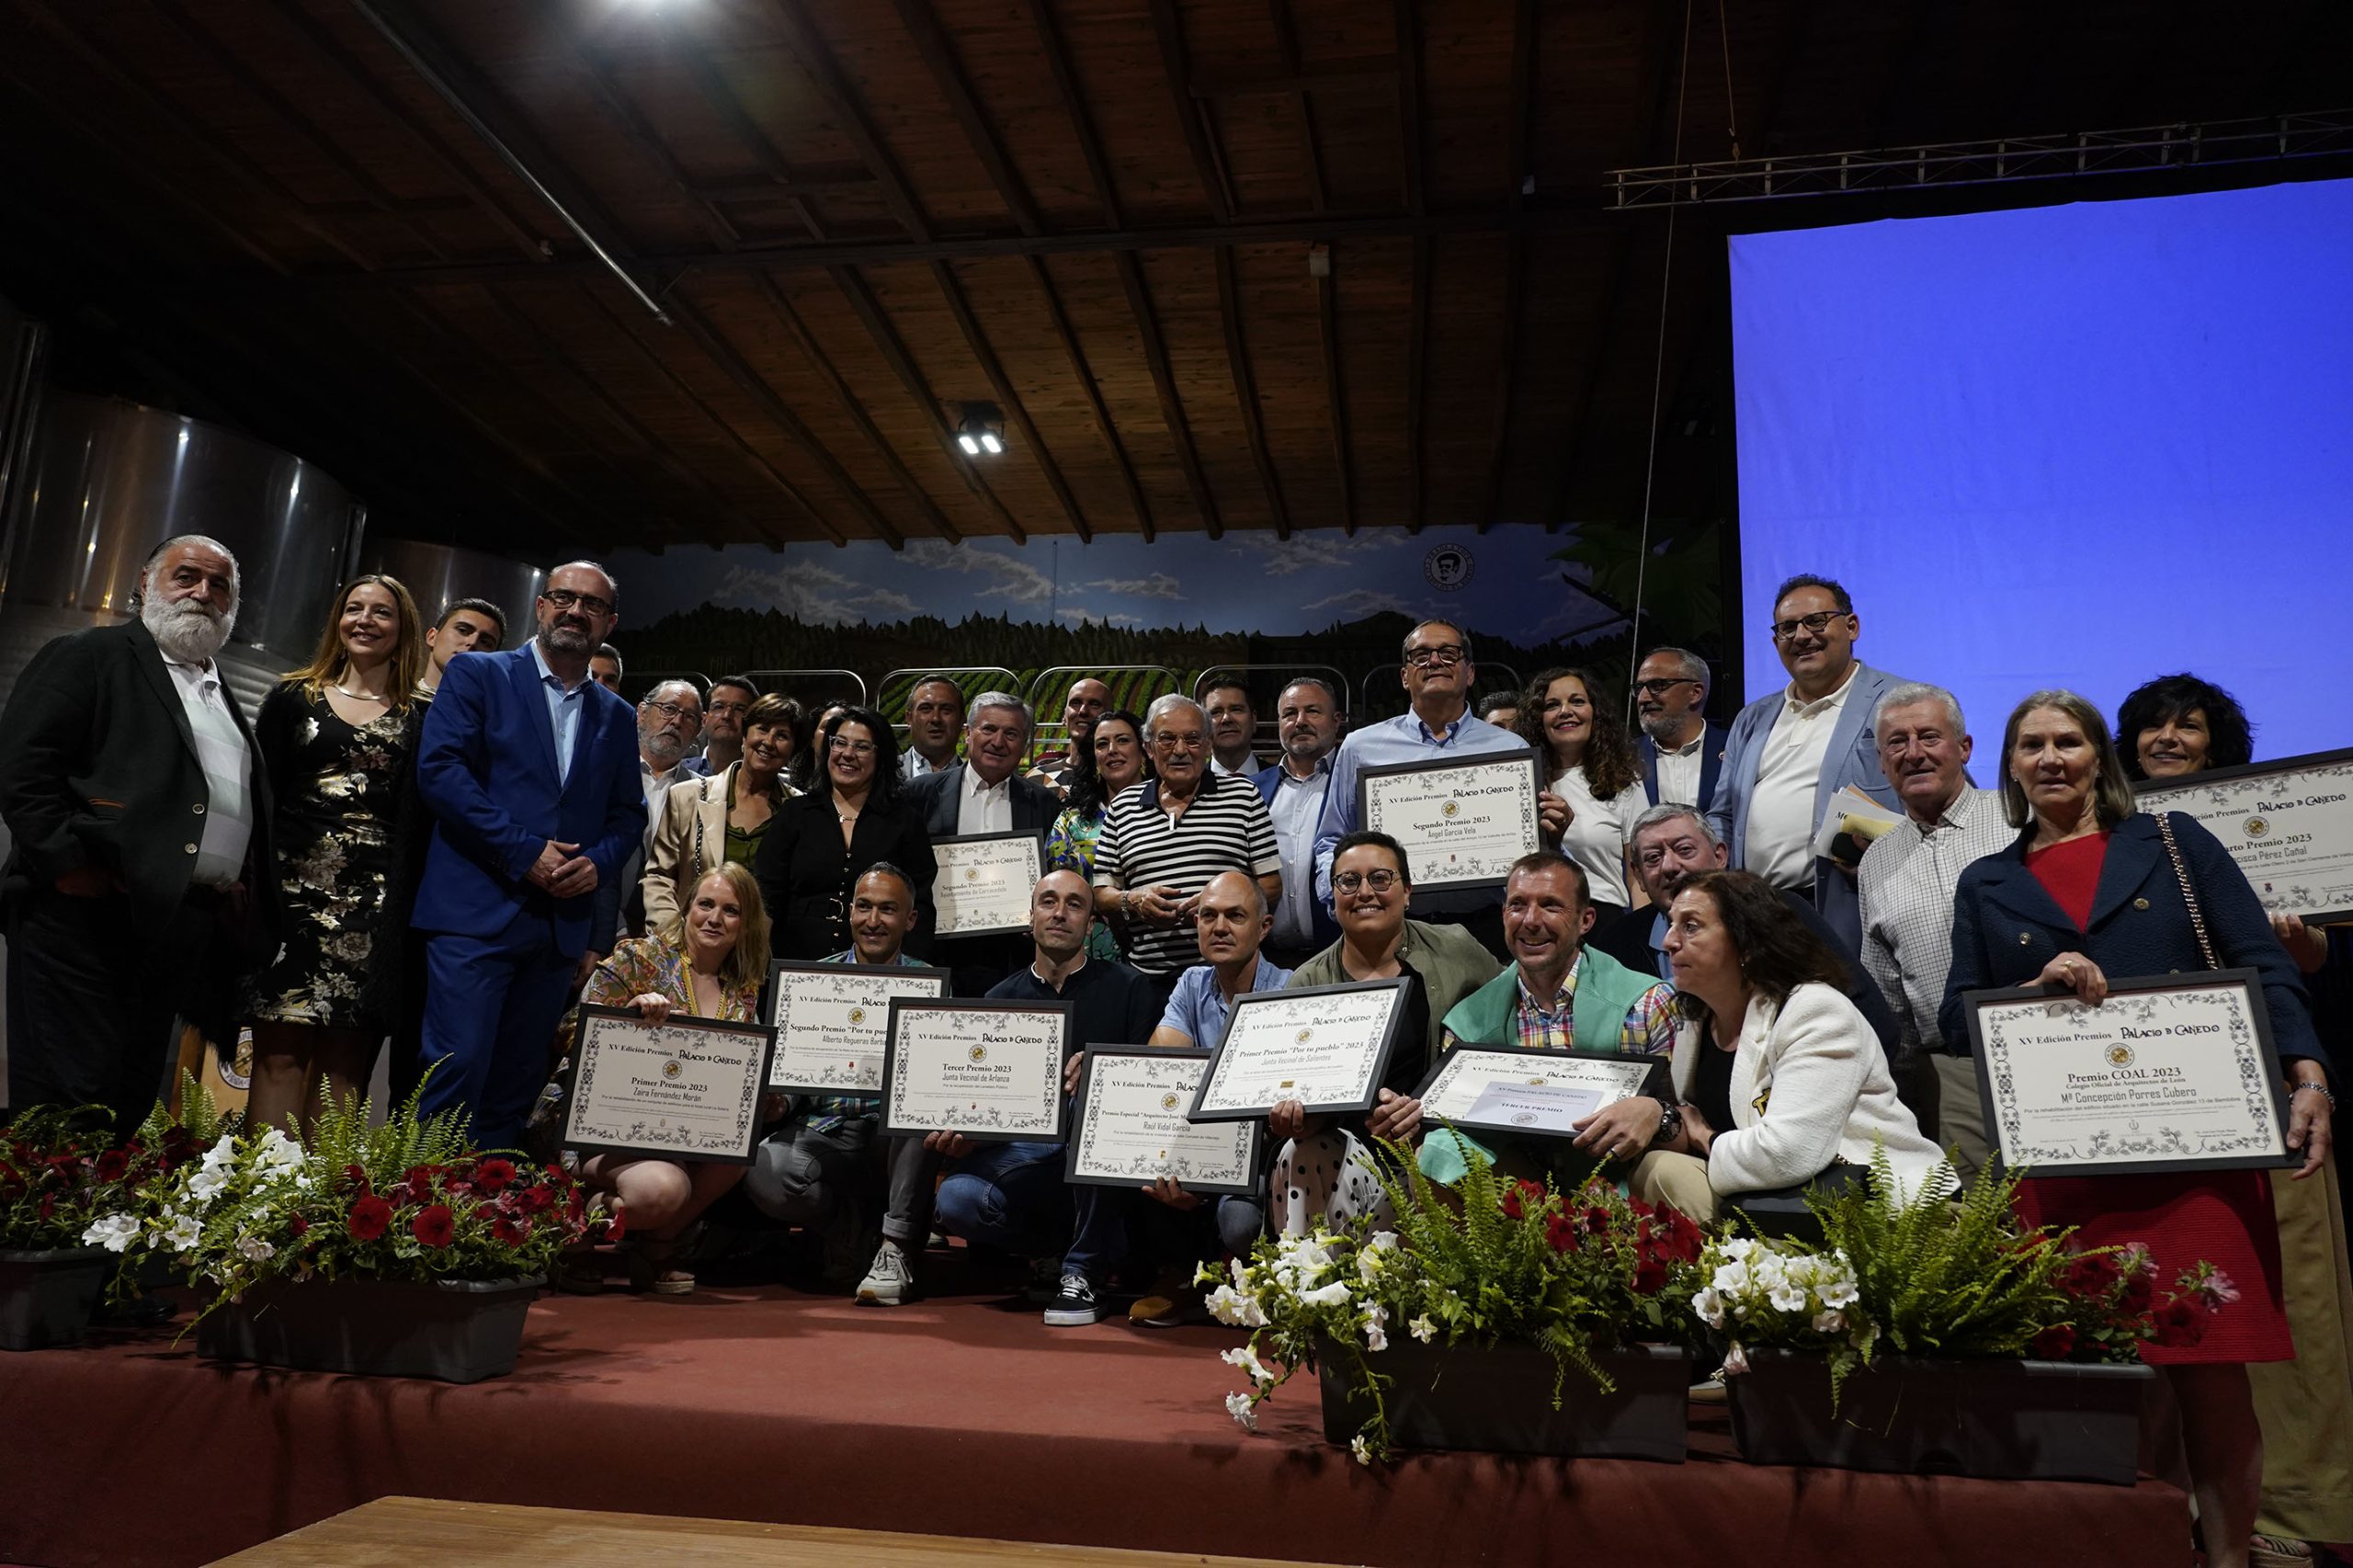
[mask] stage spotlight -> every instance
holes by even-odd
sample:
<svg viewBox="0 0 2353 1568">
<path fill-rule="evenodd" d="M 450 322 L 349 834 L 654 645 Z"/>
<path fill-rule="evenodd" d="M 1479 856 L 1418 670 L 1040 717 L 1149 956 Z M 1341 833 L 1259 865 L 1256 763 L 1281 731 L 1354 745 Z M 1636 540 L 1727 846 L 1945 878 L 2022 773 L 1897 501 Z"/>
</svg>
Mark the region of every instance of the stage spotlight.
<svg viewBox="0 0 2353 1568">
<path fill-rule="evenodd" d="M 971 433 L 959 434 L 957 438 L 958 444 L 964 453 L 969 456 L 978 456 L 981 450 L 980 441 Z"/>
<path fill-rule="evenodd" d="M 1004 451 L 1002 413 L 995 403 L 968 402 L 962 405 L 961 415 L 956 437 L 958 446 L 966 456 L 998 455 Z"/>
</svg>

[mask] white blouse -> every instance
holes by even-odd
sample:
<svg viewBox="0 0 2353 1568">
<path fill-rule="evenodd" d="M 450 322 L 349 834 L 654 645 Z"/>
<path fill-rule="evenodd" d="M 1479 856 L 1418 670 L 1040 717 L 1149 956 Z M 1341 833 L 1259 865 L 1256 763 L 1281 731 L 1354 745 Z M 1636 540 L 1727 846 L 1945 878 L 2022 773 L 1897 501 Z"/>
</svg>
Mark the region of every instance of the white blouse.
<svg viewBox="0 0 2353 1568">
<path fill-rule="evenodd" d="M 1552 778 L 1550 788 L 1569 804 L 1573 819 L 1563 839 L 1562 850 L 1586 873 L 1591 902 L 1624 909 L 1630 902 L 1624 866 L 1625 846 L 1633 819 L 1647 806 L 1646 798 L 1637 783 L 1606 801 L 1594 796 L 1582 764 Z"/>
</svg>

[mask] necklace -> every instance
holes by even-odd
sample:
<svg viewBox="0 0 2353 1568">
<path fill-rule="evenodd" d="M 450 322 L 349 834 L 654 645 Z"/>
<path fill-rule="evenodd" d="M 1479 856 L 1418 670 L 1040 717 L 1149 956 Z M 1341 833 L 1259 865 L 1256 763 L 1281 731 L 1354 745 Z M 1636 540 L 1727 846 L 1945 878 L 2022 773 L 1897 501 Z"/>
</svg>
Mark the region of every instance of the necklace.
<svg viewBox="0 0 2353 1568">
<path fill-rule="evenodd" d="M 365 691 L 355 691 L 340 685 L 335 685 L 331 689 L 354 700 L 379 703 L 388 703 L 391 699 L 388 694 L 372 693 Z"/>
</svg>

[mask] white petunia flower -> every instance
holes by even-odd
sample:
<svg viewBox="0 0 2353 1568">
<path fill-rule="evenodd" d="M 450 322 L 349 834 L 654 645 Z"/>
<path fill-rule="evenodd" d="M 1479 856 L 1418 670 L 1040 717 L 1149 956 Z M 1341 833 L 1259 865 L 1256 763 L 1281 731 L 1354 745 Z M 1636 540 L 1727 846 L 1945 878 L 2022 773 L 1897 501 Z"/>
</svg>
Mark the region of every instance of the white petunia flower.
<svg viewBox="0 0 2353 1568">
<path fill-rule="evenodd" d="M 1845 1313 L 1836 1309 L 1829 1309 L 1816 1314 L 1812 1321 L 1812 1327 L 1816 1332 L 1826 1334 L 1836 1334 L 1845 1327 Z"/>
<path fill-rule="evenodd" d="M 1363 1330 L 1369 1349 L 1376 1352 L 1387 1349 L 1388 1342 L 1385 1328 L 1387 1314 L 1385 1307 L 1376 1303 L 1370 1310 Z"/>
<path fill-rule="evenodd" d="M 1350 1297 L 1350 1288 L 1345 1280 L 1336 1280 L 1322 1287 L 1299 1292 L 1299 1300 L 1303 1306 L 1336 1306 L 1347 1304 Z"/>
<path fill-rule="evenodd" d="M 1788 1312 L 1803 1311 L 1807 1301 L 1806 1291 L 1795 1286 L 1784 1285 L 1768 1292 L 1768 1300 L 1776 1310 Z"/>
<path fill-rule="evenodd" d="M 1744 1348 L 1736 1340 L 1729 1346 L 1722 1371 L 1726 1377 L 1745 1374 L 1751 1369 Z"/>
<path fill-rule="evenodd" d="M 1839 1278 L 1824 1282 L 1819 1289 L 1819 1299 L 1825 1308 L 1843 1308 L 1855 1302 L 1859 1297 L 1852 1278 Z"/>
<path fill-rule="evenodd" d="M 1249 1397 L 1239 1392 L 1231 1392 L 1226 1396 L 1225 1406 L 1231 1417 L 1246 1430 L 1256 1430 L 1256 1420 L 1255 1408 Z"/>
<path fill-rule="evenodd" d="M 1414 1338 L 1426 1344 L 1433 1341 L 1437 1333 L 1437 1326 L 1426 1312 L 1413 1319 L 1407 1325 Z"/>
<path fill-rule="evenodd" d="M 1363 1435 L 1359 1434 L 1352 1441 L 1350 1446 L 1351 1453 L 1358 1463 L 1369 1468 L 1374 1462 L 1368 1440 Z"/>
<path fill-rule="evenodd" d="M 1270 1385 L 1276 1381 L 1276 1374 L 1263 1364 L 1249 1346 L 1237 1346 L 1222 1353 L 1221 1360 L 1245 1371 L 1256 1385 Z"/>
<path fill-rule="evenodd" d="M 82 1238 L 83 1244 L 102 1246 L 114 1253 L 121 1254 L 139 1234 L 140 1222 L 131 1214 L 119 1213 L 98 1218 L 86 1227 Z"/>
<path fill-rule="evenodd" d="M 177 1252 L 185 1252 L 195 1247 L 201 1238 L 201 1227 L 192 1217 L 183 1214 L 174 1213 L 169 1215 L 161 1238 L 165 1245 Z"/>
<path fill-rule="evenodd" d="M 274 1256 L 276 1249 L 273 1244 L 257 1237 L 249 1236 L 240 1240 L 236 1245 L 237 1252 L 247 1260 L 258 1263 L 266 1261 Z"/>
<path fill-rule="evenodd" d="M 1711 1288 L 1706 1288 L 1695 1293 L 1691 1301 L 1692 1309 L 1711 1327 L 1722 1327 L 1724 1321 L 1724 1303 L 1719 1293 Z"/>
</svg>

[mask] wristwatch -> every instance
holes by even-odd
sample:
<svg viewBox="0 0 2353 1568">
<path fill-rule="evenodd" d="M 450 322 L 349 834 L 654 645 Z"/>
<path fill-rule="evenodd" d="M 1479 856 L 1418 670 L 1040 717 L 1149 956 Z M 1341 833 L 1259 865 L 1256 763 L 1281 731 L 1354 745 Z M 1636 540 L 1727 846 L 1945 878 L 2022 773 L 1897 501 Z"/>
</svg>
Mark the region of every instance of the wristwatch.
<svg viewBox="0 0 2353 1568">
<path fill-rule="evenodd" d="M 1678 1106 L 1661 1101 L 1662 1119 L 1658 1129 L 1651 1141 L 1651 1146 L 1655 1148 L 1673 1142 L 1682 1131 L 1683 1119 Z"/>
</svg>

